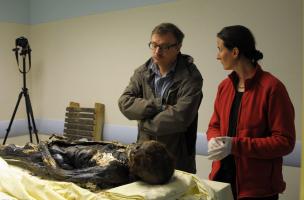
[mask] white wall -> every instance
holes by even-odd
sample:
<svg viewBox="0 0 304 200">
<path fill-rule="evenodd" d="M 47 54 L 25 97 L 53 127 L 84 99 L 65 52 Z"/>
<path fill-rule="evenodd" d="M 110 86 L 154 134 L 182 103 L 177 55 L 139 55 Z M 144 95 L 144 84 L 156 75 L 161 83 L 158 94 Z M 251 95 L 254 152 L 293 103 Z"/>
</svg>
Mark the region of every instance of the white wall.
<svg viewBox="0 0 304 200">
<path fill-rule="evenodd" d="M 34 61 L 32 72 L 33 80 L 32 91 L 34 99 L 34 109 L 39 118 L 50 119 L 63 119 L 64 109 L 71 100 L 78 101 L 84 105 L 91 106 L 96 101 L 106 104 L 106 123 L 125 125 L 135 125 L 135 122 L 128 121 L 120 112 L 117 105 L 117 100 L 129 81 L 134 69 L 146 61 L 150 54 L 147 44 L 153 27 L 161 22 L 169 21 L 177 24 L 186 34 L 182 51 L 193 56 L 205 80 L 203 89 L 204 97 L 199 113 L 199 131 L 205 132 L 213 109 L 213 103 L 218 84 L 228 74 L 222 68 L 221 64 L 215 59 L 216 53 L 216 34 L 223 26 L 235 24 L 242 24 L 251 28 L 256 37 L 258 48 L 265 54 L 262 63 L 264 69 L 271 72 L 284 82 L 288 90 L 296 111 L 301 110 L 302 94 L 302 73 L 301 62 L 302 49 L 301 45 L 302 37 L 300 0 L 257 0 L 253 1 L 235 0 L 226 1 L 216 0 L 180 0 L 175 2 L 96 15 L 75 18 L 36 25 L 32 25 L 30 29 Z M 300 113 L 296 112 L 296 122 L 297 138 L 301 139 L 300 128 Z"/>
<path fill-rule="evenodd" d="M 27 25 L 23 25 L 12 23 L 8 23 L 0 22 L 0 57 L 0 89 L 1 93 L 0 98 L 0 120 L 9 120 L 12 115 L 18 96 L 21 91 L 22 87 L 22 75 L 19 71 L 14 52 L 12 50 L 15 46 L 15 39 L 22 35 L 27 36 L 29 32 L 29 28 Z M 22 119 L 25 117 L 24 112 L 25 104 L 23 98 L 22 100 L 15 118 L 18 119 Z"/>
<path fill-rule="evenodd" d="M 199 113 L 199 132 L 205 132 L 213 109 L 213 103 L 218 83 L 228 74 L 216 60 L 216 33 L 224 26 L 236 24 L 242 24 L 249 27 L 255 35 L 257 42 L 257 46 L 264 54 L 264 59 L 262 63 L 264 69 L 271 72 L 284 82 L 287 88 L 296 111 L 296 121 L 297 139 L 301 140 L 301 115 L 303 96 L 303 70 L 302 66 L 303 46 L 303 8 L 300 0 L 257 0 L 253 1 L 245 0 L 178 0 L 174 2 L 161 4 L 74 18 L 27 26 L 13 23 L 0 23 L 0 61 L 0 89 L 2 93 L 0 97 L 0 122 L 7 122 L 10 118 L 22 85 L 21 75 L 18 71 L 12 50 L 15 38 L 21 35 L 28 36 L 33 50 L 33 67 L 29 74 L 29 89 L 36 119 L 63 121 L 65 108 L 71 100 L 80 102 L 84 106 L 93 106 L 95 101 L 106 104 L 106 123 L 120 125 L 135 126 L 136 122 L 128 121 L 118 110 L 117 101 L 135 68 L 141 64 L 151 55 L 147 47 L 153 27 L 162 22 L 172 22 L 178 25 L 186 35 L 182 51 L 192 55 L 205 80 L 203 89 L 204 97 Z M 299 193 L 299 168 L 288 167 L 284 172 L 284 176 L 287 181 L 287 190 L 281 199 L 295 199 Z M 204 159 L 198 159 L 199 173 L 208 174 L 210 170 L 209 162 Z M 24 102 L 21 102 L 21 107 L 17 114 L 16 119 L 24 119 Z M 0 124 L 0 134 L 4 135 L 4 130 Z"/>
</svg>

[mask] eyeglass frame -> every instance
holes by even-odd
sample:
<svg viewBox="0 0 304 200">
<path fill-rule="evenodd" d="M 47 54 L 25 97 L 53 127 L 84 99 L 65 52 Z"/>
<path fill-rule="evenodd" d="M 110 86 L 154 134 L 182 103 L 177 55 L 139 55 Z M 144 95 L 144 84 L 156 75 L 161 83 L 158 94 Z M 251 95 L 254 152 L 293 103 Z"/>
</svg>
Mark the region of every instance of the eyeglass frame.
<svg viewBox="0 0 304 200">
<path fill-rule="evenodd" d="M 167 51 L 171 48 L 176 46 L 180 44 L 176 42 L 176 43 L 168 45 L 158 45 L 153 42 L 149 42 L 148 45 L 148 47 L 152 50 L 157 50 L 155 49 L 159 48 L 159 50 L 163 51 Z M 154 46 L 156 47 L 150 46 L 154 44 L 155 44 Z"/>
</svg>

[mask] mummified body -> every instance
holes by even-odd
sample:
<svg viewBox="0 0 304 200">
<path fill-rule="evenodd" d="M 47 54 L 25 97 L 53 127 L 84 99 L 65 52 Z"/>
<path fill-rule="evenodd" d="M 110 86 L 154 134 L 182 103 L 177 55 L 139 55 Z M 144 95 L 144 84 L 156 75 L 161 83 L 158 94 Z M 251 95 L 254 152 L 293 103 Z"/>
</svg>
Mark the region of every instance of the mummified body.
<svg viewBox="0 0 304 200">
<path fill-rule="evenodd" d="M 0 146 L 0 155 L 10 163 L 28 169 L 35 174 L 45 178 L 63 181 L 68 181 L 76 183 L 93 191 L 101 189 L 113 187 L 125 184 L 139 179 L 151 184 L 162 184 L 167 182 L 173 174 L 174 170 L 174 164 L 172 156 L 168 152 L 163 145 L 155 141 L 151 141 L 140 144 L 125 145 L 114 142 L 69 142 L 62 140 L 56 140 L 48 142 L 41 142 L 37 145 L 29 143 L 23 147 L 18 147 L 14 145 L 10 145 Z"/>
</svg>

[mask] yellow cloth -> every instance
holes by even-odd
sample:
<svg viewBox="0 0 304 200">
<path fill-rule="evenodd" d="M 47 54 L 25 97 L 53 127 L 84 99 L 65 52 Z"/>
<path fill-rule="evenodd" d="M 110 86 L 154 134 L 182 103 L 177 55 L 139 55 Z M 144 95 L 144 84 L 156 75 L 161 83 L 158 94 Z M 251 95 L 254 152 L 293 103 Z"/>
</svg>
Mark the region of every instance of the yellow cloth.
<svg viewBox="0 0 304 200">
<path fill-rule="evenodd" d="M 163 200 L 177 199 L 184 200 L 216 200 L 213 190 L 193 175 L 188 173 L 176 170 L 170 182 L 164 185 L 150 185 L 140 181 L 125 185 L 98 193 L 93 193 L 78 186 L 72 183 L 55 181 L 44 180 L 30 175 L 23 170 L 9 165 L 0 157 L 0 199 L 11 200 L 119 200 L 154 200 L 152 199 Z"/>
<path fill-rule="evenodd" d="M 110 199 L 117 200 L 119 199 L 122 200 L 172 200 L 180 199 L 183 200 L 211 200 L 215 199 L 214 191 L 209 187 L 202 182 L 194 175 L 184 172 L 177 170 L 176 169 L 174 175 L 169 183 L 165 185 L 150 185 L 140 181 L 118 187 L 109 190 L 105 192 L 106 197 Z"/>
<path fill-rule="evenodd" d="M 1 157 L 0 159 L 0 195 L 6 195 L 11 198 L 6 199 L 31 200 L 94 200 L 98 199 L 98 195 L 93 193 L 78 186 L 72 183 L 53 181 L 43 180 L 36 177 L 32 176 L 20 169 L 13 167 L 9 166 Z"/>
</svg>

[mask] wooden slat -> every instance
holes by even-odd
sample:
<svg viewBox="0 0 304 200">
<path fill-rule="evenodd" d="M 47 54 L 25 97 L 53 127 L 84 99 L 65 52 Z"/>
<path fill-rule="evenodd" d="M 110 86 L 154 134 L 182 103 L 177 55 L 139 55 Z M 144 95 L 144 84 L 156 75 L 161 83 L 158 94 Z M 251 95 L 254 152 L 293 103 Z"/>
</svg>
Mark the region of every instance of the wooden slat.
<svg viewBox="0 0 304 200">
<path fill-rule="evenodd" d="M 71 118 L 67 118 L 66 117 L 65 122 L 70 123 L 74 123 L 86 125 L 94 125 L 96 124 L 95 120 L 91 119 L 85 119 Z"/>
<path fill-rule="evenodd" d="M 69 106 L 71 107 L 75 107 L 79 108 L 80 106 L 80 104 L 76 102 L 70 102 Z"/>
<path fill-rule="evenodd" d="M 71 112 L 84 112 L 91 113 L 95 113 L 95 109 L 93 108 L 82 108 L 72 107 L 68 107 L 67 106 L 66 111 Z"/>
<path fill-rule="evenodd" d="M 75 124 L 73 123 L 65 123 L 64 126 L 65 127 L 69 129 L 76 129 L 83 130 L 94 131 L 94 126 L 90 125 Z"/>
<path fill-rule="evenodd" d="M 95 130 L 93 134 L 94 139 L 98 141 L 103 140 L 103 132 L 104 120 L 105 106 L 104 104 L 96 103 L 95 104 L 95 108 L 96 112 L 95 117 L 96 123 Z"/>
<path fill-rule="evenodd" d="M 89 118 L 94 119 L 95 115 L 94 117 L 94 114 L 90 114 L 76 113 L 66 113 L 65 116 L 69 118 Z"/>
</svg>

